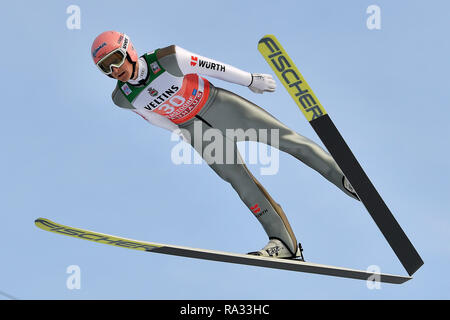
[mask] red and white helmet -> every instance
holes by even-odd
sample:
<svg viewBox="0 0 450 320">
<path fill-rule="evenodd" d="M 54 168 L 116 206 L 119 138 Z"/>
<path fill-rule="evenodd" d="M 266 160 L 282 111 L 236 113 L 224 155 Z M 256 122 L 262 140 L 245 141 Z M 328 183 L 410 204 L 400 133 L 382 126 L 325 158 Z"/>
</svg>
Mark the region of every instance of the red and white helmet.
<svg viewBox="0 0 450 320">
<path fill-rule="evenodd" d="M 127 55 L 132 62 L 137 62 L 138 58 L 138 55 L 129 38 L 126 34 L 115 31 L 106 31 L 97 36 L 94 41 L 91 48 L 91 53 L 94 63 L 106 74 L 111 73 L 111 66 L 120 67 L 123 63 Z"/>
</svg>

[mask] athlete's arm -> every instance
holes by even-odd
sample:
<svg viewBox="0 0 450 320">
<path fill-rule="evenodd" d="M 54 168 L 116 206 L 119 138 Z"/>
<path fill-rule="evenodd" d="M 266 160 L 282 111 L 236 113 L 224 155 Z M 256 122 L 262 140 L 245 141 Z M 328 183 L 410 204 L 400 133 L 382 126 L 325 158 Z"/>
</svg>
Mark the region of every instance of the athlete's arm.
<svg viewBox="0 0 450 320">
<path fill-rule="evenodd" d="M 190 143 L 189 139 L 183 135 L 183 131 L 174 123 L 167 118 L 161 115 L 143 108 L 141 109 L 128 109 L 139 115 L 145 120 L 151 124 L 158 127 L 168 130 L 182 138 L 184 142 Z"/>
<path fill-rule="evenodd" d="M 168 47 L 160 49 L 157 53 L 157 58 L 160 59 L 167 56 L 174 55 L 178 66 L 182 74 L 184 75 L 192 73 L 197 73 L 233 83 L 249 87 L 253 92 L 262 93 L 265 91 L 275 91 L 275 82 L 270 75 L 262 74 L 253 74 L 216 60 L 204 57 L 194 53 L 175 45 L 173 45 Z"/>
<path fill-rule="evenodd" d="M 172 132 L 180 128 L 174 123 L 165 117 L 161 115 L 143 108 L 141 109 L 134 109 L 130 110 L 132 111 L 139 115 L 151 124 L 168 130 Z"/>
<path fill-rule="evenodd" d="M 134 108 L 131 103 L 127 100 L 117 85 L 112 94 L 112 99 L 115 105 L 126 110 L 129 110 L 139 115 L 151 124 L 168 130 L 172 132 L 176 132 L 180 129 L 178 126 L 167 118 L 161 115 L 146 109 L 145 108 L 139 109 Z"/>
</svg>

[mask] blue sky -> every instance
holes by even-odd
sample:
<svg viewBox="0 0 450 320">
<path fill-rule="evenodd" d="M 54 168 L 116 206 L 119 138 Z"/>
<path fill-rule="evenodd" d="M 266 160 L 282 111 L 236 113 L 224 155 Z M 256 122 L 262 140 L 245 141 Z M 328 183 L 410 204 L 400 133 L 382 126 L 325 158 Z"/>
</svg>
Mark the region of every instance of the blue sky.
<svg viewBox="0 0 450 320">
<path fill-rule="evenodd" d="M 4 31 L 2 57 L 2 116 L 0 120 L 1 231 L 0 297 L 3 292 L 20 299 L 448 299 L 450 283 L 446 274 L 450 267 L 449 168 L 449 73 L 450 43 L 448 37 L 450 4 L 445 1 L 430 1 L 426 6 L 420 1 L 282 1 L 279 5 L 266 1 L 172 1 L 160 8 L 154 1 L 49 1 L 44 4 L 19 0 L 3 5 L 6 13 L 0 22 Z M 272 73 L 257 49 L 257 41 L 266 34 L 275 34 L 307 80 L 389 207 L 421 255 L 425 263 L 412 280 L 401 286 L 382 284 L 380 290 L 369 290 L 364 281 L 360 281 L 167 256 L 122 249 L 47 233 L 33 226 L 36 217 L 45 217 L 64 224 L 141 240 L 242 253 L 261 248 L 267 241 L 264 231 L 233 190 L 206 165 L 174 165 L 169 155 L 175 144 L 167 131 L 151 126 L 139 117 L 115 106 L 109 97 L 116 83 L 100 73 L 91 61 L 90 46 L 97 34 L 110 29 L 127 32 L 139 53 L 173 44 L 251 72 Z M 286 212 L 309 261 L 364 270 L 371 265 L 378 265 L 384 273 L 407 274 L 362 205 L 349 198 L 315 172 L 289 155 L 280 153 L 280 171 L 274 176 L 260 176 L 257 164 L 249 167 Z M 276 92 L 257 95 L 243 87 L 211 79 L 215 85 L 231 90 L 256 103 L 298 132 L 321 143 L 280 83 Z M 381 8 L 381 30 L 370 30 L 366 27 L 367 7 L 374 4 Z M 81 8 L 81 30 L 68 30 L 66 8 L 73 4 Z M 81 270 L 81 290 L 68 290 L 66 268 L 77 264 Z"/>
</svg>

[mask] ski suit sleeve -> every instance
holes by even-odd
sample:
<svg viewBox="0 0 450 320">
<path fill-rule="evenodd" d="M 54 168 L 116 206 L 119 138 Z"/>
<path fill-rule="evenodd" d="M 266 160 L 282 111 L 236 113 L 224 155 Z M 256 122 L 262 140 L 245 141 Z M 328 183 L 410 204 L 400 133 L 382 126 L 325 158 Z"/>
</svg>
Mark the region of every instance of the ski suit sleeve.
<svg viewBox="0 0 450 320">
<path fill-rule="evenodd" d="M 178 126 L 174 123 L 165 117 L 159 114 L 150 111 L 146 109 L 138 109 L 134 108 L 122 94 L 117 86 L 112 94 L 112 99 L 114 103 L 119 107 L 124 109 L 129 110 L 139 115 L 148 122 L 152 125 L 165 129 L 182 137 L 184 141 L 189 141 L 182 134 L 182 132 Z"/>
<path fill-rule="evenodd" d="M 148 122 L 153 125 L 170 131 L 173 133 L 171 134 L 176 134 L 182 138 L 185 142 L 190 143 L 187 138 L 183 135 L 181 129 L 174 123 L 165 117 L 161 115 L 151 111 L 144 109 L 130 109 L 130 110 L 139 115 Z"/>
<path fill-rule="evenodd" d="M 202 75 L 209 76 L 222 80 L 244 86 L 249 86 L 252 82 L 252 74 L 232 66 L 194 53 L 175 45 L 175 53 L 177 62 L 180 69 L 183 74 L 197 73 Z"/>
</svg>

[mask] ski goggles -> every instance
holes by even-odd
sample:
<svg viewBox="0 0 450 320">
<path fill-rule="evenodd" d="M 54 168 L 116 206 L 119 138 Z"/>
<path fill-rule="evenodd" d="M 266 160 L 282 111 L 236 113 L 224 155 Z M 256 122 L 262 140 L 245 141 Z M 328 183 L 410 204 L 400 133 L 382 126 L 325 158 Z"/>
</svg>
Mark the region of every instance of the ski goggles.
<svg viewBox="0 0 450 320">
<path fill-rule="evenodd" d="M 120 68 L 124 62 L 127 54 L 127 49 L 130 42 L 128 36 L 124 35 L 124 39 L 122 45 L 118 48 L 112 51 L 100 60 L 98 61 L 97 66 L 104 74 L 109 75 L 112 73 L 112 67 Z"/>
</svg>

